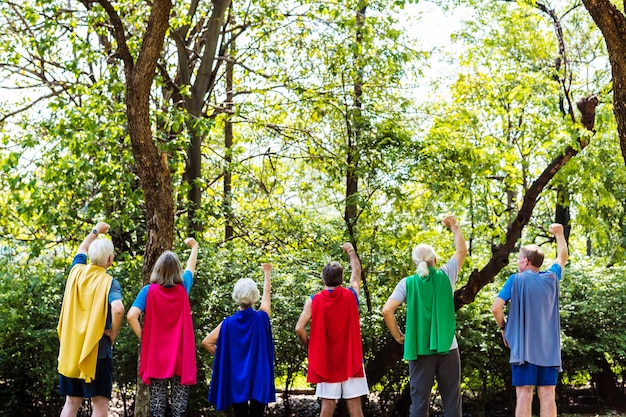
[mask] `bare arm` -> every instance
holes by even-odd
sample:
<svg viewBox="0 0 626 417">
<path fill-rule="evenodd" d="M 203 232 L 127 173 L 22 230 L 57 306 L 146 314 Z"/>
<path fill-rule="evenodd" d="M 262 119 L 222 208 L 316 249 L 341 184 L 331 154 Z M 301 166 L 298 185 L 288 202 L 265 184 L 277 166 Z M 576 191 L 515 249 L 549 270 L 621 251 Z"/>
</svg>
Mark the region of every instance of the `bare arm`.
<svg viewBox="0 0 626 417">
<path fill-rule="evenodd" d="M 312 306 L 312 301 L 309 296 L 305 302 L 302 313 L 299 318 L 295 328 L 295 332 L 298 338 L 302 344 L 306 347 L 308 347 L 309 337 L 306 328 L 307 323 L 311 320 Z"/>
<path fill-rule="evenodd" d="M 264 311 L 269 315 L 271 314 L 271 275 L 272 265 L 268 263 L 264 263 L 262 267 L 264 271 L 264 281 L 263 294 L 261 304 L 259 310 Z"/>
<path fill-rule="evenodd" d="M 202 342 L 202 346 L 208 351 L 213 354 L 216 354 L 217 343 L 223 321 L 218 326 L 205 337 Z"/>
<path fill-rule="evenodd" d="M 195 274 L 196 265 L 197 261 L 198 253 L 198 247 L 199 247 L 198 243 L 195 239 L 190 237 L 185 240 L 185 244 L 191 248 L 191 252 L 186 265 L 186 269 L 192 272 L 192 274 Z"/>
<path fill-rule="evenodd" d="M 564 229 L 562 225 L 557 223 L 553 223 L 549 228 L 550 232 L 554 235 L 557 245 L 557 256 L 555 260 L 555 263 L 559 264 L 563 270 L 568 258 L 568 249 L 564 234 Z"/>
<path fill-rule="evenodd" d="M 94 228 L 84 239 L 81 243 L 77 251 L 77 254 L 87 254 L 90 246 L 93 241 L 97 238 L 99 234 L 106 234 L 110 228 L 109 224 L 102 222 L 98 222 Z"/>
<path fill-rule="evenodd" d="M 360 261 L 351 243 L 344 243 L 341 247 L 343 251 L 349 255 L 351 268 L 350 286 L 356 291 L 357 295 L 359 294 L 360 288 L 361 274 L 362 270 Z"/>
<path fill-rule="evenodd" d="M 453 234 L 454 238 L 455 250 L 453 257 L 457 262 L 460 269 L 468 252 L 466 242 L 463 235 L 459 225 L 454 216 L 448 214 L 443 220 L 444 226 L 449 228 Z"/>
<path fill-rule="evenodd" d="M 110 339 L 112 345 L 119 334 L 123 320 L 124 316 L 124 306 L 122 300 L 116 300 L 111 303 L 112 328 L 104 332 Z"/>
<path fill-rule="evenodd" d="M 383 308 L 382 312 L 385 323 L 390 331 L 393 338 L 400 344 L 404 344 L 404 340 L 405 336 L 402 332 L 399 327 L 395 316 L 395 312 L 397 308 L 401 305 L 401 302 L 392 299 L 388 299 Z"/>
<path fill-rule="evenodd" d="M 504 316 L 503 308 L 506 303 L 505 300 L 497 296 L 492 305 L 492 312 L 499 328 L 501 329 L 503 342 L 504 342 L 505 346 L 509 347 L 508 343 L 505 338 L 504 333 L 506 322 Z"/>
<path fill-rule="evenodd" d="M 141 310 L 135 306 L 131 306 L 128 312 L 126 317 L 127 321 L 131 328 L 139 339 L 141 340 L 142 336 L 142 329 L 139 320 L 141 314 Z"/>
</svg>

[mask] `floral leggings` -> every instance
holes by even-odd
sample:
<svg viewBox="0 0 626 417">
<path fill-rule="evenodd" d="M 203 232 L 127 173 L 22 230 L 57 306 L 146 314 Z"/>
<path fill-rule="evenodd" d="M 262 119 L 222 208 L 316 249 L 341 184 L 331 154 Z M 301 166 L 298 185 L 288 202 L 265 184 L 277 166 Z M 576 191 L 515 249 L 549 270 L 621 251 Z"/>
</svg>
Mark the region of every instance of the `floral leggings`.
<svg viewBox="0 0 626 417">
<path fill-rule="evenodd" d="M 167 379 L 152 379 L 149 386 L 150 400 L 150 413 L 151 417 L 161 417 L 165 416 L 168 403 L 168 381 L 171 389 L 171 409 L 173 417 L 179 417 L 185 415 L 188 400 L 189 386 L 181 385 L 179 376 L 174 376 Z"/>
</svg>

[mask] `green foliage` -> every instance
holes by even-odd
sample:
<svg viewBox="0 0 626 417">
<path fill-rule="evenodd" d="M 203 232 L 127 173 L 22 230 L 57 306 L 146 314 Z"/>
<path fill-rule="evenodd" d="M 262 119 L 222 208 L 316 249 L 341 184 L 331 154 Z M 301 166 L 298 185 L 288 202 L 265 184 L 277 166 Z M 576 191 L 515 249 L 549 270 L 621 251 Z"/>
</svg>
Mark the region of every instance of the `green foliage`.
<svg viewBox="0 0 626 417">
<path fill-rule="evenodd" d="M 56 372 L 58 349 L 58 342 L 56 327 L 62 294 L 63 270 L 53 265 L 50 259 L 34 260 L 27 264 L 14 250 L 5 248 L 0 258 L 0 314 L 3 318 L 0 322 L 0 331 L 3 336 L 0 341 L 0 414 L 17 416 L 52 415 L 60 408 L 62 399 L 56 394 L 58 387 L 58 376 Z"/>
<path fill-rule="evenodd" d="M 206 99 L 205 113 L 198 119 L 184 112 L 180 101 L 192 96 L 191 87 L 181 81 L 173 40 L 166 44 L 151 97 L 154 140 L 168 159 L 177 209 L 176 248 L 184 259 L 183 240 L 186 236 L 187 184 L 183 178 L 190 135 L 203 136 L 201 178 L 202 204 L 196 215 L 206 227 L 197 237 L 202 246 L 191 298 L 198 351 L 199 383 L 192 390 L 189 407 L 193 412 L 217 415 L 205 400 L 213 358 L 199 346 L 201 339 L 236 308 L 229 296 L 234 282 L 248 276 L 261 283 L 260 263 L 273 263 L 272 325 L 275 339 L 277 380 L 287 388 L 301 383 L 306 367 L 306 352 L 292 332 L 306 297 L 320 289 L 319 271 L 330 259 L 348 263 L 338 246 L 349 238 L 343 213 L 348 203 L 355 203 L 358 211 L 355 241 L 364 271 L 361 312 L 366 362 L 375 357 L 389 337 L 380 315 L 382 305 L 400 279 L 412 273 L 410 248 L 421 241 L 432 243 L 442 260 L 454 252 L 450 234 L 440 225 L 440 214 L 452 212 L 460 219 L 471 250 L 458 284 L 490 260 L 492 246 L 501 242 L 528 186 L 554 157 L 576 142 L 581 130 L 562 110 L 562 70 L 553 65 L 558 49 L 550 21 L 529 3 L 476 4 L 476 19 L 453 37 L 464 47 L 453 63 L 459 76 L 435 83 L 451 87 L 445 94 L 413 104 L 411 85 L 425 83 L 420 77 L 428 58 L 398 27 L 391 13 L 406 2 L 373 1 L 366 5 L 364 27 L 358 28 L 357 12 L 364 2 L 271 4 L 255 1 L 233 4 L 236 37 L 234 113 L 223 113 L 223 71 L 216 67 L 217 88 Z M 56 323 L 67 266 L 78 243 L 96 220 L 110 221 L 118 258 L 111 274 L 120 280 L 127 308 L 143 284 L 140 278 L 146 231 L 143 198 L 128 137 L 120 63 L 114 59 L 107 18 L 99 5 L 80 13 L 65 10 L 67 1 L 44 1 L 1 8 L 6 33 L 0 34 L 0 59 L 23 86 L 45 85 L 53 98 L 35 105 L 35 111 L 10 128 L 3 125 L 0 153 L 0 242 L 1 248 L 0 333 L 2 413 L 17 404 L 26 414 L 38 412 L 29 400 L 36 397 L 40 411 L 58 409 L 61 401 L 56 394 Z M 523 240 L 543 243 L 546 225 L 552 222 L 558 186 L 570 192 L 572 265 L 563 284 L 564 380 L 567 384 L 585 383 L 603 357 L 620 376 L 624 365 L 620 273 L 626 254 L 624 175 L 610 106 L 603 102 L 598 108 L 597 131 L 588 147 L 565 167 L 539 201 Z M 511 399 L 507 355 L 490 314 L 490 305 L 504 274 L 458 313 L 464 392 L 478 411 L 505 390 L 504 402 Z M 572 53 L 572 98 L 607 89 L 609 74 L 599 57 L 605 52 L 589 20 L 573 9 L 565 14 L 567 46 Z M 115 383 L 132 400 L 135 391 L 138 341 L 125 325 L 114 350 Z M 116 2 L 134 54 L 142 42 L 148 5 L 144 2 Z M 407 384 L 406 365 L 400 361 L 374 389 L 390 404 Z M 185 2 L 173 13 L 171 33 L 190 23 Z M 356 196 L 346 196 L 346 173 L 352 168 L 359 182 Z M 232 176 L 231 205 L 224 208 L 223 176 L 226 169 Z M 223 242 L 224 210 L 232 212 L 233 240 Z M 234 146 L 228 150 L 223 146 L 225 121 L 234 122 Z M 584 252 L 594 256 L 588 265 L 579 261 Z M 29 105 L 33 97 L 24 97 L 17 105 Z M 46 82 L 36 76 L 45 69 Z"/>
<path fill-rule="evenodd" d="M 623 375 L 626 365 L 626 324 L 623 313 L 626 300 L 626 285 L 623 279 L 626 272 L 623 267 L 604 268 L 593 264 L 590 260 L 579 260 L 576 265 L 569 268 L 566 279 L 561 286 L 562 302 L 563 359 L 566 376 L 574 385 L 580 376 L 601 372 L 600 365 L 607 360 L 616 376 Z"/>
</svg>

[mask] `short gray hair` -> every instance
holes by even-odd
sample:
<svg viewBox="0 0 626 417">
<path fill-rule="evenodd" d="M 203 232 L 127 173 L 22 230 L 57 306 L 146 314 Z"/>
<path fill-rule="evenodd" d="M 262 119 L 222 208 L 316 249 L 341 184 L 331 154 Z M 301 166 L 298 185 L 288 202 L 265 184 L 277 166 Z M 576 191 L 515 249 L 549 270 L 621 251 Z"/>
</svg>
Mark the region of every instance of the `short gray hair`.
<svg viewBox="0 0 626 417">
<path fill-rule="evenodd" d="M 114 247 L 113 242 L 105 238 L 101 238 L 97 239 L 90 244 L 88 250 L 88 255 L 91 263 L 103 267 L 107 266 L 107 262 L 109 258 L 114 252 Z"/>
<path fill-rule="evenodd" d="M 255 281 L 249 278 L 243 278 L 238 280 L 235 284 L 232 294 L 232 299 L 236 302 L 242 307 L 252 307 L 260 298 L 260 293 L 256 284 Z"/>
</svg>

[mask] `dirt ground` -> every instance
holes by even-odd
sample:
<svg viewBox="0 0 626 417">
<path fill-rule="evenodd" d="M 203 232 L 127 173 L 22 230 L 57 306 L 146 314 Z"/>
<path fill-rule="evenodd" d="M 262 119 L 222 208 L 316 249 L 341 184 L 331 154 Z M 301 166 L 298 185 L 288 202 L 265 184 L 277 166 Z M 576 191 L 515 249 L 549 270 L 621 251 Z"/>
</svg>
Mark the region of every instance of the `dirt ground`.
<svg viewBox="0 0 626 417">
<path fill-rule="evenodd" d="M 320 408 L 319 403 L 314 395 L 291 395 L 289 403 L 290 407 L 289 417 L 315 417 L 319 416 Z M 626 417 L 626 413 L 613 410 L 610 410 L 599 413 L 561 414 L 558 417 Z M 285 404 L 277 393 L 277 402 L 269 405 L 267 415 L 269 417 L 281 417 L 285 416 Z M 109 417 L 124 417 L 123 403 L 118 399 L 113 399 L 110 405 Z M 384 411 L 376 409 L 377 403 L 376 398 L 372 397 L 369 402 L 367 410 L 364 410 L 364 415 L 372 417 L 376 417 L 384 415 Z M 430 417 L 442 417 L 438 414 L 435 414 Z"/>
</svg>

